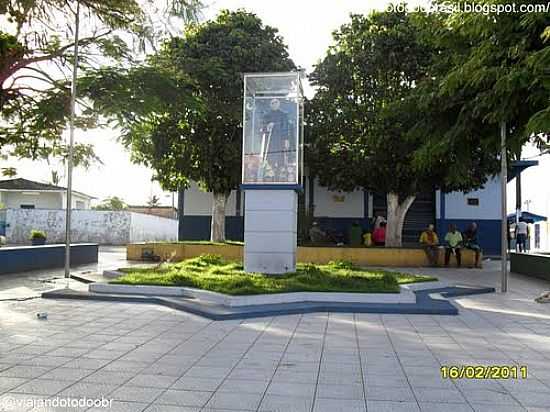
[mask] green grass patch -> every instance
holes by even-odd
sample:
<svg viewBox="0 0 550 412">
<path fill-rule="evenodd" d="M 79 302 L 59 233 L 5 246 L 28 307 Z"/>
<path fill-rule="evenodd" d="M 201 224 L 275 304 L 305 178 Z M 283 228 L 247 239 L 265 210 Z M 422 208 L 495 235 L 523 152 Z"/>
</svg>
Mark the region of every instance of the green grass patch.
<svg viewBox="0 0 550 412">
<path fill-rule="evenodd" d="M 394 293 L 398 293 L 400 284 L 438 280 L 433 277 L 372 269 L 363 269 L 355 266 L 350 262 L 343 261 L 331 262 L 326 265 L 298 264 L 296 272 L 282 275 L 268 275 L 257 273 L 245 273 L 241 263 L 225 261 L 220 256 L 209 254 L 177 263 L 162 264 L 152 268 L 130 268 L 122 269 L 125 275 L 111 282 L 115 284 L 141 285 L 181 286 L 203 289 L 233 295 L 245 295 L 307 291 L 316 292 Z"/>
</svg>

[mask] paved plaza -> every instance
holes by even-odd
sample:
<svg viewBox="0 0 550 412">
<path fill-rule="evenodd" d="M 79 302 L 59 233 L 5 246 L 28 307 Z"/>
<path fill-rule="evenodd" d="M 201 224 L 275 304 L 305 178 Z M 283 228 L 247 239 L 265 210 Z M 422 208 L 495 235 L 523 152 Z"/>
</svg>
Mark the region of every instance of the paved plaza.
<svg viewBox="0 0 550 412">
<path fill-rule="evenodd" d="M 550 306 L 532 302 L 535 293 L 550 288 L 549 283 L 513 275 L 510 282 L 511 293 L 505 295 L 498 293 L 454 299 L 461 312 L 458 316 L 349 314 L 324 313 L 217 322 L 154 305 L 81 301 L 61 301 L 41 299 L 0 301 L 0 411 L 128 411 L 132 412 L 213 411 L 347 412 L 362 411 L 550 411 Z M 441 379 L 441 365 L 526 365 L 528 370 L 528 379 L 489 380 Z M 443 277 L 455 276 L 468 283 L 490 285 L 498 280 L 498 263 L 487 262 L 485 270 L 454 270 L 432 269 Z M 85 398 L 111 400 L 110 408 L 96 407 L 69 408 L 44 406 L 44 401 Z M 48 312 L 48 320 L 37 320 L 37 312 Z M 1 287 L 6 291 L 7 279 Z"/>
</svg>

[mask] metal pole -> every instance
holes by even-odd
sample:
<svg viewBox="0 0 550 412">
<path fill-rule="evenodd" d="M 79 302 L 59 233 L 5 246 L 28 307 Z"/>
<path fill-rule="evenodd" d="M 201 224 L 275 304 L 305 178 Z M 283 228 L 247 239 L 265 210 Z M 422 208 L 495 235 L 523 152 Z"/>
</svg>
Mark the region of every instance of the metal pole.
<svg viewBox="0 0 550 412">
<path fill-rule="evenodd" d="M 506 122 L 502 122 L 501 125 L 501 206 L 502 210 L 501 231 L 501 292 L 507 292 L 508 286 L 508 264 L 507 260 L 508 252 L 508 244 L 507 240 L 508 236 L 507 215 L 507 161 L 506 138 Z"/>
<path fill-rule="evenodd" d="M 65 245 L 65 277 L 67 280 L 67 287 L 69 287 L 70 269 L 70 250 L 71 238 L 70 234 L 71 228 L 72 190 L 73 149 L 74 142 L 75 122 L 76 98 L 76 94 L 77 90 L 76 86 L 78 66 L 78 52 L 79 30 L 79 12 L 80 4 L 78 0 L 76 2 L 75 29 L 74 52 L 73 64 L 72 81 L 70 116 L 69 147 L 67 165 L 67 180 L 66 203 L 66 222 Z"/>
</svg>

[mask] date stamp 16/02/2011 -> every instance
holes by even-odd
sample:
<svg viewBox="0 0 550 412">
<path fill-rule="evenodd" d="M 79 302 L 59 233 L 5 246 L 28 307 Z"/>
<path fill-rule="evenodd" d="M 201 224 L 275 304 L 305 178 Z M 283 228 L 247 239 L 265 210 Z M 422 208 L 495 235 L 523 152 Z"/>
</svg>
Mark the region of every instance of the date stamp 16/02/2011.
<svg viewBox="0 0 550 412">
<path fill-rule="evenodd" d="M 494 365 L 490 366 L 484 365 L 452 365 L 454 366 L 443 365 L 440 369 L 442 379 L 515 379 L 527 379 L 527 366 L 523 365 Z"/>
</svg>

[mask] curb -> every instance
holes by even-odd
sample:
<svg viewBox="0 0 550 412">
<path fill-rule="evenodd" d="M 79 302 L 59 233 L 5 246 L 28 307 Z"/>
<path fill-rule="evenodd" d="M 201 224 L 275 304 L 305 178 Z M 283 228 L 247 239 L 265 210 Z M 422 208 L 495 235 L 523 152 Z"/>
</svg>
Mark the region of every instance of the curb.
<svg viewBox="0 0 550 412">
<path fill-rule="evenodd" d="M 415 291 L 416 303 L 348 303 L 314 302 L 287 303 L 232 307 L 203 303 L 182 298 L 175 298 L 154 296 L 132 295 L 103 294 L 65 289 L 53 290 L 42 294 L 42 298 L 57 299 L 69 299 L 103 301 L 158 304 L 213 320 L 229 320 L 322 312 L 349 313 L 405 314 L 444 315 L 458 315 L 458 310 L 450 301 L 432 298 L 430 294 L 439 294 L 446 297 L 468 296 L 480 293 L 494 293 L 494 288 L 445 287 Z"/>
</svg>

